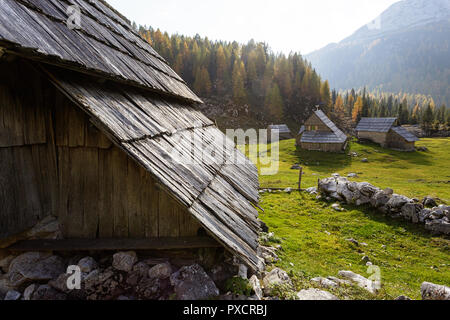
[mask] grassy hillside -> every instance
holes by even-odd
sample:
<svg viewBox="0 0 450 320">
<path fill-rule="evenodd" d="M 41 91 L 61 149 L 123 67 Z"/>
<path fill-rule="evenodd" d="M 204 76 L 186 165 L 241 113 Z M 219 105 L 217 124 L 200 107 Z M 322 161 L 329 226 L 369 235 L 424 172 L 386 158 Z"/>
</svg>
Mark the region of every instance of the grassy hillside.
<svg viewBox="0 0 450 320">
<path fill-rule="evenodd" d="M 283 249 L 280 253 L 279 266 L 292 274 L 298 289 L 311 287 L 309 280 L 317 276 L 336 276 L 339 270 L 349 270 L 368 277 L 367 268 L 361 260 L 363 256 L 368 256 L 373 264 L 381 267 L 382 289 L 378 295 L 372 296 L 356 288 L 339 289 L 333 292 L 341 298 L 366 299 L 393 299 L 400 295 L 407 295 L 414 299 L 420 299 L 420 285 L 424 281 L 450 285 L 450 242 L 448 238 L 431 236 L 422 226 L 388 218 L 366 207 L 358 208 L 344 205 L 345 212 L 336 212 L 331 207 L 331 203 L 316 200 L 314 196 L 304 193 L 294 192 L 290 194 L 282 193 L 266 193 L 262 195 L 261 206 L 266 211 L 259 216 L 276 235 L 275 243 L 280 243 Z M 368 181 L 380 187 L 392 187 L 399 193 L 411 196 L 437 195 L 444 199 L 449 199 L 449 185 L 438 181 L 449 180 L 450 172 L 447 158 L 450 151 L 450 139 L 425 139 L 418 144 L 428 147 L 430 152 L 412 153 L 402 153 L 383 149 L 374 145 L 360 145 L 352 142 L 349 152 L 356 152 L 361 155 L 355 159 L 348 156 L 300 151 L 295 149 L 293 140 L 280 142 L 280 172 L 275 176 L 261 176 L 261 185 L 268 187 L 295 187 L 298 177 L 298 170 L 289 170 L 293 164 L 300 163 L 304 166 L 306 174 L 303 179 L 303 187 L 315 186 L 318 178 L 329 176 L 335 172 L 342 174 L 353 172 L 359 173 L 358 181 Z M 361 244 L 357 246 L 345 239 L 355 238 Z M 360 162 L 363 157 L 369 158 L 368 164 Z"/>
<path fill-rule="evenodd" d="M 345 154 L 333 154 L 296 149 L 294 140 L 281 141 L 279 145 L 279 172 L 272 176 L 260 176 L 261 187 L 297 187 L 299 172 L 290 168 L 298 162 L 304 169 L 305 174 L 302 179 L 302 188 L 316 186 L 319 178 L 330 177 L 334 172 L 346 176 L 350 173 L 357 173 L 359 177 L 351 180 L 369 182 L 381 188 L 391 187 L 397 193 L 412 197 L 423 197 L 429 195 L 436 196 L 450 204 L 450 166 L 449 162 L 450 146 L 450 137 L 441 139 L 421 139 L 416 146 L 426 146 L 430 151 L 424 152 L 402 152 L 385 149 L 373 144 L 361 144 L 354 142 L 350 144 Z M 347 154 L 355 152 L 359 155 L 353 158 Z M 361 160 L 366 157 L 369 162 L 364 164 Z M 272 146 L 268 145 L 268 151 L 272 150 Z"/>
</svg>

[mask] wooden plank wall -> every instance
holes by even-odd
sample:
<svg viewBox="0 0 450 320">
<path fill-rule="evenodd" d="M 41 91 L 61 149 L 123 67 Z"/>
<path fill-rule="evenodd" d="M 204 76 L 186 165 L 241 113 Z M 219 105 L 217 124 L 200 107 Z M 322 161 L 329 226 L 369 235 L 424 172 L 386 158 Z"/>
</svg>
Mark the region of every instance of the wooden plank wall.
<svg viewBox="0 0 450 320">
<path fill-rule="evenodd" d="M 333 131 L 321 121 L 321 119 L 314 114 L 313 114 L 304 124 L 308 131 L 308 126 L 316 126 L 318 127 L 318 131 L 322 131 L 331 132 Z"/>
<path fill-rule="evenodd" d="M 0 71 L 15 81 L 0 81 L 0 204 L 6 210 L 0 210 L 0 238 L 24 231 L 46 216 L 52 214 L 59 217 L 65 238 L 131 238 L 195 236 L 200 226 L 191 215 L 164 191 L 159 189 L 152 177 L 121 150 L 115 146 L 92 124 L 84 113 L 37 74 L 22 65 L 0 65 Z M 11 71 L 13 67 L 27 73 L 27 80 L 19 82 Z"/>
</svg>

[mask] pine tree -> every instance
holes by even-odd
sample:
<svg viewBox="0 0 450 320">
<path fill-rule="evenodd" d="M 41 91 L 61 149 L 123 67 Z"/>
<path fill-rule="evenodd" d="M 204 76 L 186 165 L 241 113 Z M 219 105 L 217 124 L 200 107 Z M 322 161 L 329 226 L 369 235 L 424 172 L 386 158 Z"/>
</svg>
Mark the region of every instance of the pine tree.
<svg viewBox="0 0 450 320">
<path fill-rule="evenodd" d="M 236 104 L 238 104 L 242 105 L 247 103 L 247 96 L 245 86 L 245 79 L 246 77 L 245 72 L 245 68 L 243 62 L 238 60 L 235 60 L 234 66 L 232 74 L 232 85 L 233 99 Z"/>
<path fill-rule="evenodd" d="M 328 80 L 326 80 L 326 81 L 322 83 L 320 93 L 321 98 L 323 103 L 324 103 L 326 111 L 327 109 L 328 111 L 330 107 L 332 102 Z"/>
</svg>

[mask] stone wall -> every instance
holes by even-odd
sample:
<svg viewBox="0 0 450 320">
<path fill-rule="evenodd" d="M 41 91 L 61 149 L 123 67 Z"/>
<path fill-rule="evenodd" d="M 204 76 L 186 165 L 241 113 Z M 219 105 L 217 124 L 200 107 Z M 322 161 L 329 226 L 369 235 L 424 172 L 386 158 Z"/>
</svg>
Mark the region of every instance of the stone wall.
<svg viewBox="0 0 450 320">
<path fill-rule="evenodd" d="M 318 191 L 325 196 L 348 204 L 363 205 L 369 205 L 382 213 L 390 216 L 394 218 L 403 218 L 414 223 L 424 224 L 425 228 L 436 234 L 441 234 L 450 235 L 450 206 L 443 205 L 437 206 L 435 202 L 430 198 L 426 198 L 421 202 L 416 199 L 411 199 L 402 195 L 395 194 L 392 189 L 388 189 L 382 190 L 366 182 L 353 182 L 336 174 L 332 177 L 319 180 L 318 187 Z M 425 206 L 432 206 L 432 208 L 425 208 Z"/>
</svg>

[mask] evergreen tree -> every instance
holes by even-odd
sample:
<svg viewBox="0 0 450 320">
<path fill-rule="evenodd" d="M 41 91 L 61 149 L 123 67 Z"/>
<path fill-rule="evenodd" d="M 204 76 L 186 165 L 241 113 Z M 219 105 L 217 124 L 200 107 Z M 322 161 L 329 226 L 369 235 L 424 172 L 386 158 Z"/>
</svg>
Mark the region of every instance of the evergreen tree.
<svg viewBox="0 0 450 320">
<path fill-rule="evenodd" d="M 235 60 L 232 76 L 232 86 L 233 98 L 235 103 L 238 104 L 242 105 L 247 103 L 247 98 L 245 86 L 245 77 L 246 79 L 244 63 L 238 60 Z"/>
</svg>

